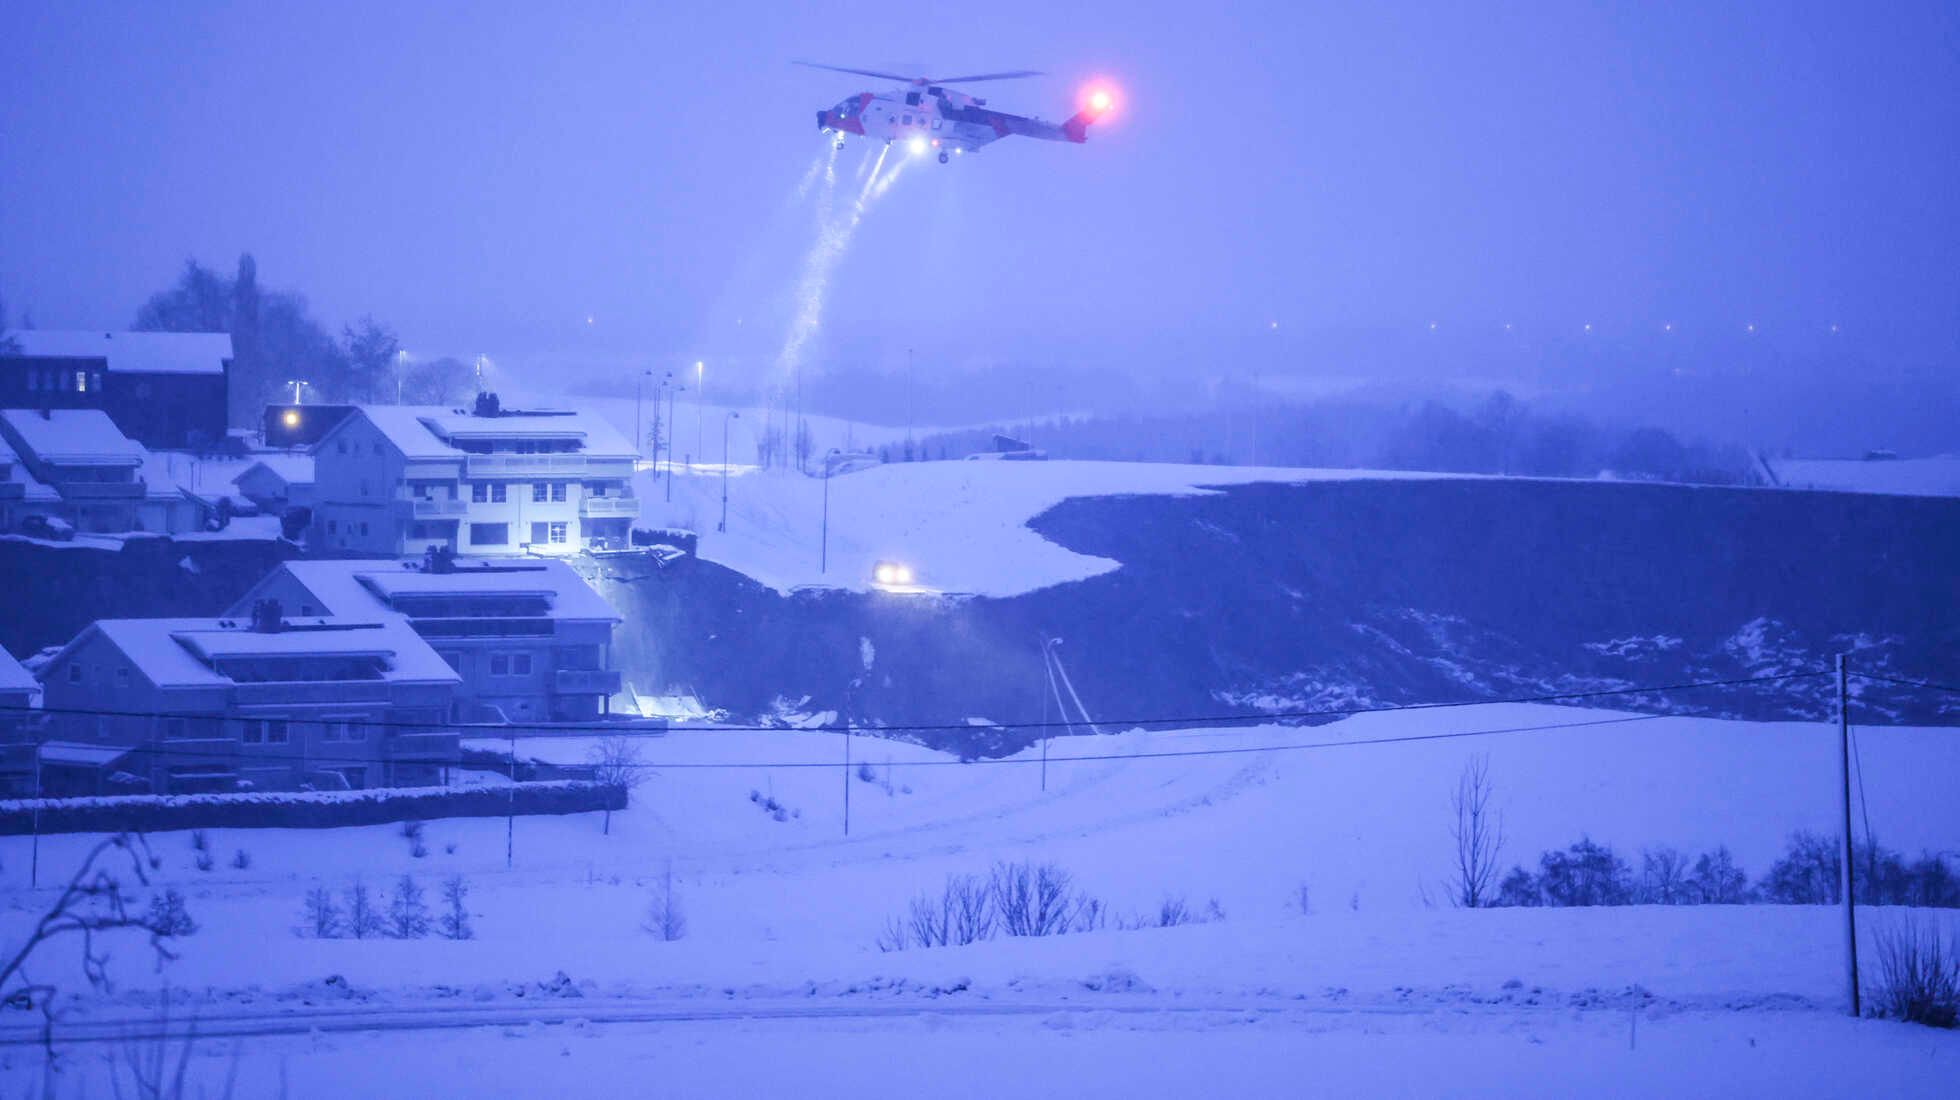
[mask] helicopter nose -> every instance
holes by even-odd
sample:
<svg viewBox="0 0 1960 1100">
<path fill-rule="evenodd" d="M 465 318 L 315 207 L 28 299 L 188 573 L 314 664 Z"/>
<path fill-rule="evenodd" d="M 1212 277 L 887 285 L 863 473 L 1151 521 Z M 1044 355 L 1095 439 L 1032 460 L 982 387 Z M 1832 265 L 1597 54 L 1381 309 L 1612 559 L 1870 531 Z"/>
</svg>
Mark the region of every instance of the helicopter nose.
<svg viewBox="0 0 1960 1100">
<path fill-rule="evenodd" d="M 828 112 L 823 110 L 816 111 L 817 125 L 820 130 L 828 128 Z"/>
</svg>

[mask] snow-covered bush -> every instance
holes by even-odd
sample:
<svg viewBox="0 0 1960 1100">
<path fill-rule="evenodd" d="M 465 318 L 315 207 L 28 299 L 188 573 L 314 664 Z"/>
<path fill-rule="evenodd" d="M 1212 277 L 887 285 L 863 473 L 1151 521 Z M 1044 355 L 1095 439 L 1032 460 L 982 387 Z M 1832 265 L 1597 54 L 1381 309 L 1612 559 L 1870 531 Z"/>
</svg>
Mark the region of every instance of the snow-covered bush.
<svg viewBox="0 0 1960 1100">
<path fill-rule="evenodd" d="M 462 875 L 453 875 L 444 881 L 442 894 L 443 908 L 438 920 L 438 929 L 444 937 L 454 940 L 474 939 L 474 933 L 467 908 L 468 887 Z"/>
<path fill-rule="evenodd" d="M 1876 929 L 1875 938 L 1878 951 L 1877 985 L 1869 994 L 1871 1009 L 1877 1015 L 1944 1028 L 1954 1028 L 1960 1021 L 1960 939 L 1942 938 L 1938 926 L 1911 914 L 1896 914 Z"/>
<path fill-rule="evenodd" d="M 302 922 L 298 931 L 303 935 L 309 934 L 315 938 L 326 939 L 340 936 L 343 928 L 341 913 L 331 891 L 323 885 L 315 884 L 304 897 Z"/>
<path fill-rule="evenodd" d="M 408 819 L 401 822 L 400 833 L 409 843 L 411 857 L 419 859 L 427 857 L 428 851 L 424 842 L 425 823 L 418 819 Z"/>
<path fill-rule="evenodd" d="M 397 881 L 389 903 L 386 925 L 386 932 L 395 938 L 404 939 L 422 938 L 430 932 L 431 922 L 422 889 L 412 876 L 404 874 Z"/>
<path fill-rule="evenodd" d="M 148 927 L 158 935 L 176 937 L 192 935 L 197 932 L 199 925 L 189 916 L 182 894 L 174 888 L 169 888 L 160 894 L 152 895 L 145 921 Z"/>
<path fill-rule="evenodd" d="M 231 861 L 231 865 L 234 869 L 243 870 L 249 869 L 252 863 L 252 856 L 245 849 L 237 849 Z"/>
<path fill-rule="evenodd" d="M 904 915 L 889 920 L 876 941 L 880 950 L 892 951 L 915 947 L 958 946 L 991 939 L 997 936 L 1046 936 L 1103 928 L 1109 921 L 1108 909 L 1101 901 L 1076 889 L 1068 872 L 1054 864 L 1016 863 L 997 862 L 987 875 L 950 874 L 939 891 L 920 894 L 910 902 Z M 1224 915 L 1213 901 L 1212 911 Z"/>
</svg>

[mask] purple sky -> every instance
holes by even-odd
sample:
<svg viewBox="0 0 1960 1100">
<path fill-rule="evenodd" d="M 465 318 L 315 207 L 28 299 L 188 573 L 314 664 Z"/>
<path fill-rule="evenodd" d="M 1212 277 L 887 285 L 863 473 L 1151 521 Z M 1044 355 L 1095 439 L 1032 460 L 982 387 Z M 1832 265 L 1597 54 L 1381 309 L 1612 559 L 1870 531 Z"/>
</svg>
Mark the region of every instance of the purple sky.
<svg viewBox="0 0 1960 1100">
<path fill-rule="evenodd" d="M 741 367 L 766 362 L 781 344 L 814 219 L 791 191 L 823 147 L 812 112 L 878 82 L 790 67 L 792 57 L 879 68 L 914 59 L 943 71 L 1035 67 L 1054 76 L 985 87 L 995 107 L 1061 118 L 1097 76 L 1118 89 L 1117 114 L 1082 147 L 1010 139 L 952 165 L 914 164 L 870 214 L 834 272 L 814 360 L 890 364 L 911 347 L 937 362 L 1120 362 L 1158 371 L 1240 354 L 1278 318 L 1286 333 L 1381 328 L 1645 333 L 1664 323 L 1721 335 L 1753 323 L 1778 340 L 1811 341 L 1833 324 L 1874 358 L 1951 364 L 1960 327 L 1960 9 L 1951 4 L 1825 5 L 1217 5 L 996 3 L 906 9 L 883 5 L 87 4 L 17 0 L 0 11 L 0 292 L 44 327 L 119 325 L 190 256 L 227 268 L 249 248 L 267 285 L 303 289 L 330 323 L 372 311 L 419 353 L 491 354 L 587 371 L 705 356 Z"/>
</svg>

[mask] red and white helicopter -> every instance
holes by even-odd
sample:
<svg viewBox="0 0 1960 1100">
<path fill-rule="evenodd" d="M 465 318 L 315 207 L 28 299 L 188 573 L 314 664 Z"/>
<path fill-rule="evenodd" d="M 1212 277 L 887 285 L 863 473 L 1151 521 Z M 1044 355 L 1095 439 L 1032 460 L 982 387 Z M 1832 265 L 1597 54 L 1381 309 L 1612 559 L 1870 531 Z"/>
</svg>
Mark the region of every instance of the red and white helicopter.
<svg viewBox="0 0 1960 1100">
<path fill-rule="evenodd" d="M 816 113 L 819 129 L 836 135 L 840 149 L 848 133 L 886 142 L 903 141 L 914 155 L 936 150 L 941 164 L 954 155 L 977 150 L 1001 138 L 1018 135 L 1047 140 L 1083 143 L 1089 126 L 1108 114 L 1114 103 L 1112 92 L 1096 86 L 1086 93 L 1081 111 L 1059 124 L 989 109 L 986 100 L 944 87 L 949 84 L 1023 78 L 1044 75 L 1034 71 L 1018 71 L 943 78 L 916 77 L 798 61 L 802 66 L 898 81 L 902 86 L 884 92 L 862 92 Z"/>
</svg>

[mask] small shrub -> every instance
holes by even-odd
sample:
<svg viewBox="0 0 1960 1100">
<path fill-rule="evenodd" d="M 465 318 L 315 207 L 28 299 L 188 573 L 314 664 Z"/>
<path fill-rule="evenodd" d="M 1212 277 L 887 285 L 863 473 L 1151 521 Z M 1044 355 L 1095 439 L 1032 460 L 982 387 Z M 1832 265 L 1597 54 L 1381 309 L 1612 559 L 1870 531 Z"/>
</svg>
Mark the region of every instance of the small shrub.
<svg viewBox="0 0 1960 1100">
<path fill-rule="evenodd" d="M 206 831 L 201 829 L 191 831 L 190 842 L 193 850 L 199 852 L 208 852 L 210 848 L 208 835 Z"/>
<path fill-rule="evenodd" d="M 159 935 L 175 937 L 188 936 L 197 932 L 199 926 L 188 914 L 183 896 L 175 888 L 168 888 L 161 894 L 151 896 L 146 921 L 147 925 Z"/>
<path fill-rule="evenodd" d="M 458 844 L 452 841 L 445 844 L 444 848 L 446 855 L 455 855 L 458 849 Z"/>
<path fill-rule="evenodd" d="M 1311 897 L 1309 884 L 1302 882 L 1296 887 L 1295 906 L 1302 915 L 1311 914 Z"/>
<path fill-rule="evenodd" d="M 683 938 L 686 933 L 686 921 L 680 895 L 673 882 L 670 868 L 654 890 L 643 925 L 643 929 L 664 941 L 672 942 Z"/>
<path fill-rule="evenodd" d="M 301 931 L 319 939 L 336 938 L 342 933 L 341 913 L 330 890 L 320 885 L 315 885 L 305 896 Z"/>
<path fill-rule="evenodd" d="M 409 819 L 401 822 L 399 828 L 400 836 L 412 842 L 416 842 L 422 840 L 425 830 L 425 824 L 422 820 Z"/>
<path fill-rule="evenodd" d="M 444 937 L 454 940 L 465 940 L 475 938 L 466 904 L 468 887 L 462 875 L 454 875 L 445 880 L 442 891 L 443 909 L 438 921 L 438 928 Z"/>
<path fill-rule="evenodd" d="M 243 870 L 249 869 L 252 864 L 252 857 L 245 849 L 237 849 L 231 861 L 231 865 L 234 869 Z"/>
<path fill-rule="evenodd" d="M 856 770 L 856 778 L 862 782 L 876 784 L 879 780 L 875 770 L 869 762 L 859 764 Z"/>
<path fill-rule="evenodd" d="M 413 858 L 419 859 L 426 858 L 429 853 L 427 848 L 418 840 L 412 845 L 410 853 Z"/>
<path fill-rule="evenodd" d="M 390 900 L 386 926 L 387 934 L 400 939 L 422 938 L 428 934 L 431 924 L 422 889 L 411 876 L 405 874 L 397 881 Z"/>
<path fill-rule="evenodd" d="M 1941 938 L 1937 925 L 1908 915 L 1879 926 L 1875 935 L 1879 962 L 1877 985 L 1869 996 L 1874 1014 L 1941 1028 L 1953 1028 L 1960 1019 L 1960 940 Z"/>
<path fill-rule="evenodd" d="M 380 935 L 384 929 L 383 917 L 365 883 L 357 879 L 348 890 L 345 921 L 344 926 L 346 934 L 358 939 L 372 938 Z"/>
<path fill-rule="evenodd" d="M 211 872 L 215 866 L 215 861 L 212 855 L 207 851 L 200 851 L 195 854 L 194 863 L 197 869 L 202 872 Z"/>
</svg>

